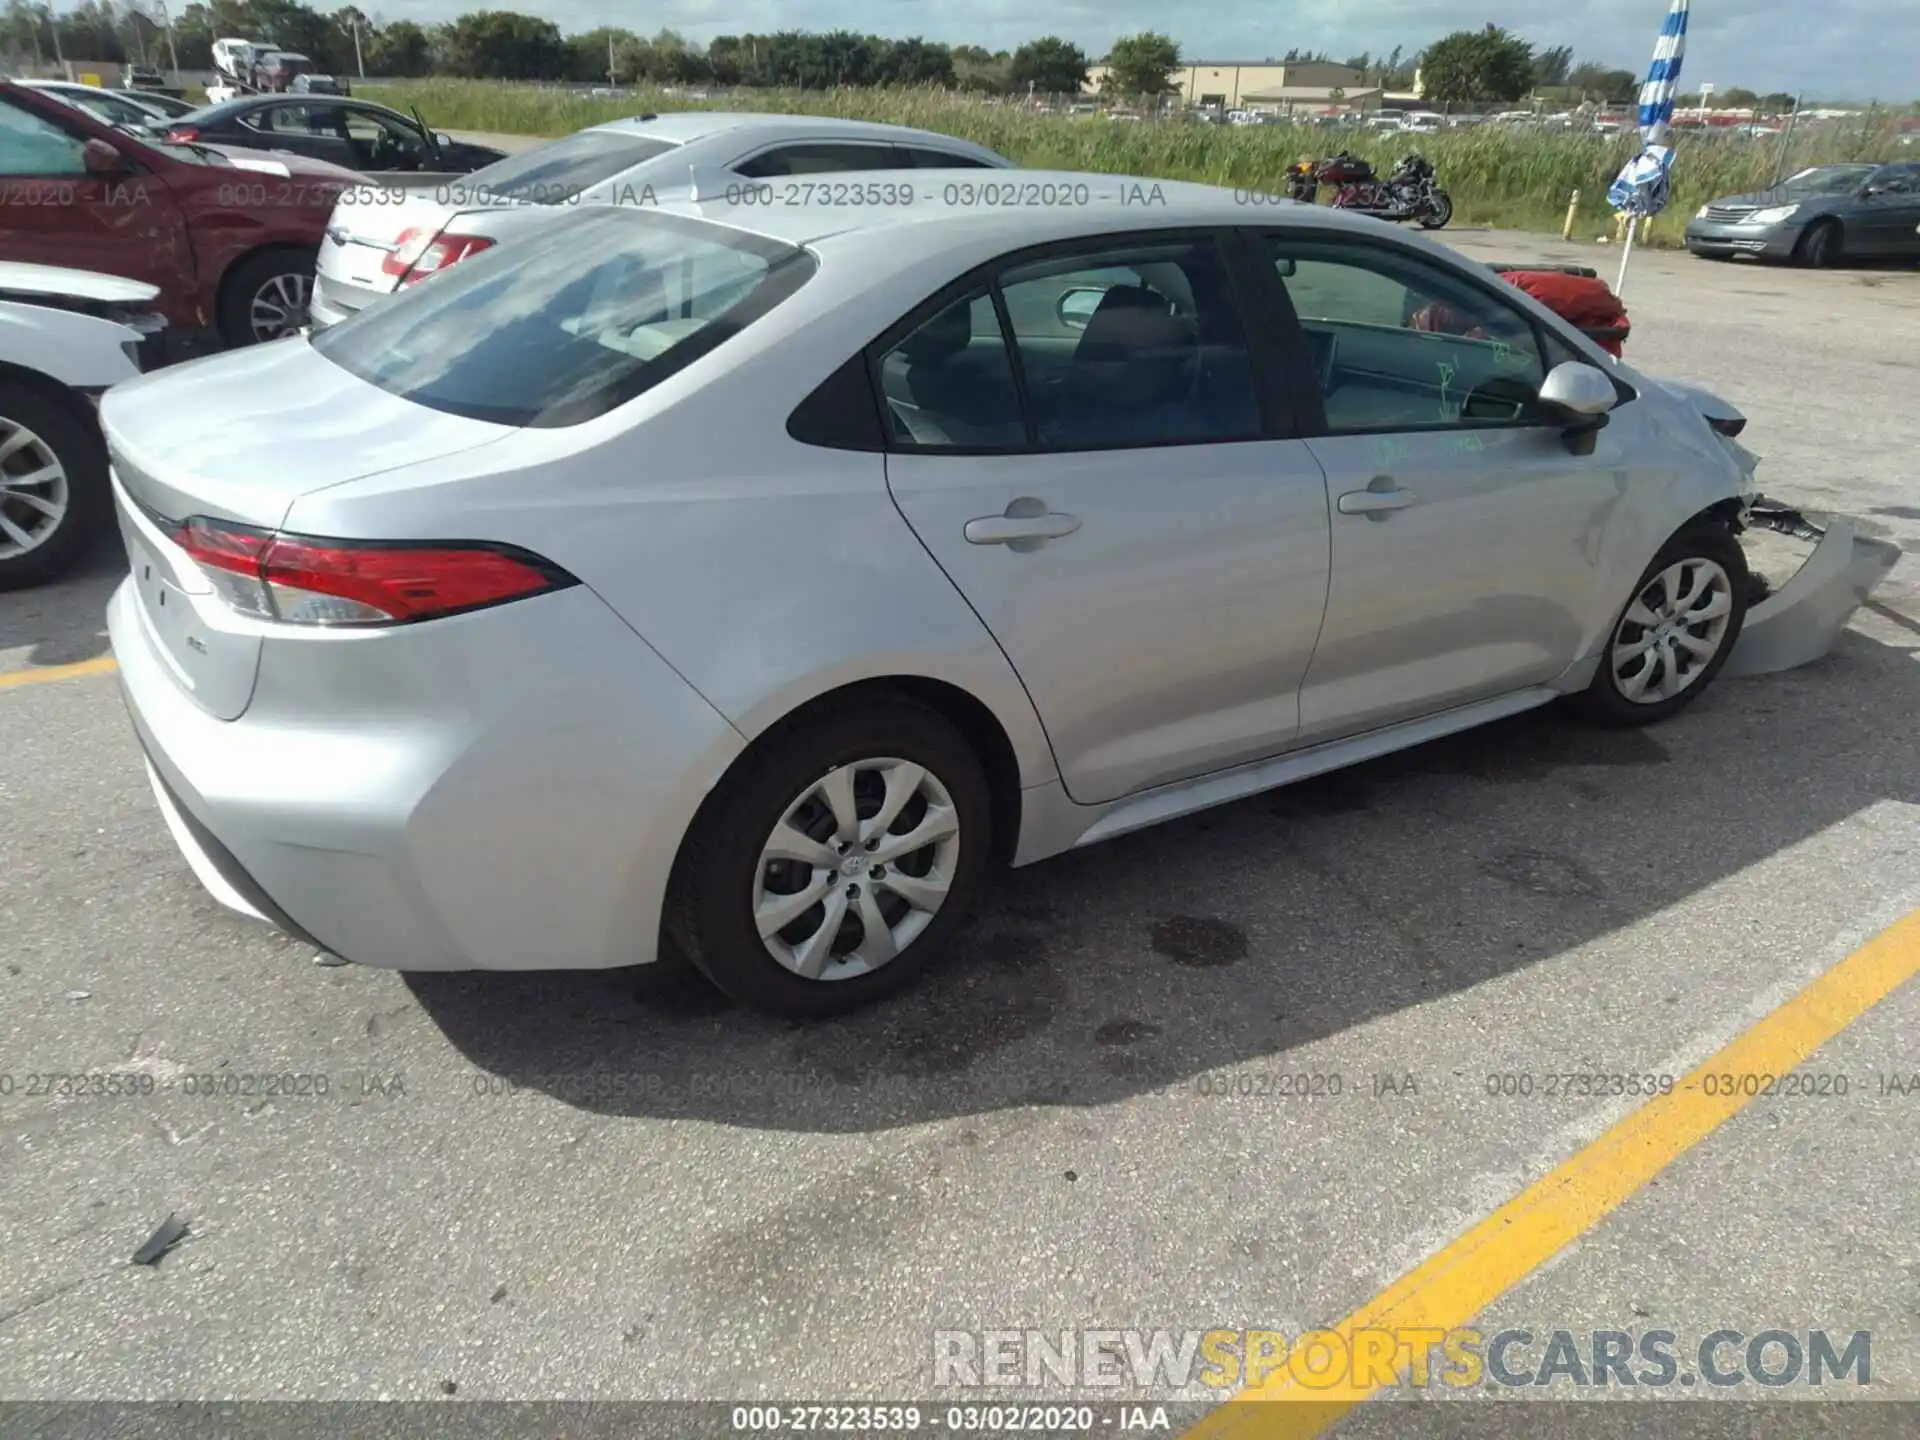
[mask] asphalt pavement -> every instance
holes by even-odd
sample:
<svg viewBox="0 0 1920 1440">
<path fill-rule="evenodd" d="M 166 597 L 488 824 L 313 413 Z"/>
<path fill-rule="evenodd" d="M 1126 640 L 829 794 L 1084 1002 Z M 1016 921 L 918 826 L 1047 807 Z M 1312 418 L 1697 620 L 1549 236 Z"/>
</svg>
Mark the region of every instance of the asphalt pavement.
<svg viewBox="0 0 1920 1440">
<path fill-rule="evenodd" d="M 927 1399 L 938 1330 L 1305 1328 L 1335 1324 L 1578 1156 L 1641 1102 L 1557 1077 L 1687 1073 L 1920 905 L 1920 578 L 1906 558 L 1828 659 L 1786 675 L 1724 682 L 1673 724 L 1602 734 L 1532 715 L 1011 873 L 930 985 L 864 1015 L 806 1027 L 742 1015 L 678 969 L 596 974 L 417 976 L 316 965 L 311 950 L 224 912 L 197 887 L 156 813 L 109 667 L 101 611 L 122 562 L 106 550 L 81 577 L 0 603 L 0 1082 L 0 1399 Z M 1842 1016 L 1796 1071 L 1828 1079 L 1748 1104 L 1531 1266 L 1472 1320 L 1480 1330 L 1676 1332 L 1683 1353 L 1711 1331 L 1872 1334 L 1871 1396 L 1920 1400 L 1920 1078 L 1920 1002 L 1910 984 Z M 1626 284 L 1637 364 L 1716 388 L 1747 410 L 1766 492 L 1920 545 L 1912 399 L 1920 382 L 1920 272 L 1768 269 L 1638 253 Z M 1595 246 L 1462 230 L 1443 236 L 1478 257 L 1616 263 Z M 169 1214 L 189 1228 L 156 1266 L 128 1261 Z M 1403 1433 L 1386 1400 L 1347 1417 L 1351 1433 Z M 1817 1392 L 1746 1383 L 1724 1394 L 1779 1403 Z M 69 1094 L 83 1075 L 117 1076 L 125 1094 Z"/>
</svg>

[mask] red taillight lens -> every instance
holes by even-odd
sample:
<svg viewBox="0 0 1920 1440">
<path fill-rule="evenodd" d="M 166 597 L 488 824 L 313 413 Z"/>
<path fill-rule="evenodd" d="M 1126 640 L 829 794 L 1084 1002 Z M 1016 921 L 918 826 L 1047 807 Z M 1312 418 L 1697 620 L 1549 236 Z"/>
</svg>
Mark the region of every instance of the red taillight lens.
<svg viewBox="0 0 1920 1440">
<path fill-rule="evenodd" d="M 384 626 L 438 618 L 577 584 L 572 576 L 540 558 L 508 546 L 465 543 L 399 544 L 337 541 L 278 534 L 196 517 L 183 525 L 174 538 L 235 610 L 258 618 L 321 626 Z"/>
<path fill-rule="evenodd" d="M 408 228 L 398 238 L 395 249 L 382 259 L 382 273 L 398 278 L 401 284 L 412 284 L 494 244 L 488 237 L 440 233 L 427 228 Z"/>
</svg>

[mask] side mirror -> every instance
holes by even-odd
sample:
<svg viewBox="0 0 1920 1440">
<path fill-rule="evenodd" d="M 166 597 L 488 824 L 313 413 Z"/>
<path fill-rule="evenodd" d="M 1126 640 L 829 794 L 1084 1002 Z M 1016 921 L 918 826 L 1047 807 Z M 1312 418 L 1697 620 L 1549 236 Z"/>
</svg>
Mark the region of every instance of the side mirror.
<svg viewBox="0 0 1920 1440">
<path fill-rule="evenodd" d="M 1297 263 L 1292 257 L 1281 257 L 1275 260 L 1275 273 L 1282 278 L 1293 278 L 1297 272 Z"/>
<path fill-rule="evenodd" d="M 1057 317 L 1064 328 L 1075 330 L 1085 330 L 1104 297 L 1105 290 L 1095 287 L 1081 287 L 1068 290 L 1062 294 L 1056 306 Z"/>
<path fill-rule="evenodd" d="M 1580 362 L 1566 362 L 1555 367 L 1547 376 L 1539 392 L 1538 404 L 1563 425 L 1563 436 L 1574 455 L 1592 454 L 1596 433 L 1608 423 L 1609 413 L 1618 403 L 1618 393 L 1611 378 L 1595 366 Z"/>
<path fill-rule="evenodd" d="M 86 140 L 83 147 L 83 164 L 87 175 L 106 178 L 125 174 L 130 167 L 124 156 L 116 147 L 103 140 L 95 138 Z"/>
</svg>

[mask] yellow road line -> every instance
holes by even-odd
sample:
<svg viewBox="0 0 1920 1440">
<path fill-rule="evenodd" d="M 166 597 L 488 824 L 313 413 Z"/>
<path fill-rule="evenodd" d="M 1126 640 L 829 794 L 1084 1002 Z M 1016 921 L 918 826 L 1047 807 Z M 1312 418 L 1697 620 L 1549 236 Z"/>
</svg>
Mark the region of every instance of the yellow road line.
<svg viewBox="0 0 1920 1440">
<path fill-rule="evenodd" d="M 1438 1332 L 1466 1326 L 1481 1311 L 1610 1214 L 1696 1143 L 1744 1108 L 1753 1097 L 1743 1093 L 1705 1093 L 1705 1076 L 1783 1075 L 1920 971 L 1920 911 L 1901 919 L 1743 1033 L 1687 1076 L 1670 1094 L 1653 1099 L 1332 1328 L 1351 1353 L 1355 1332 L 1423 1327 Z M 1287 1366 L 1209 1412 L 1181 1440 L 1300 1440 L 1320 1433 L 1380 1389 L 1367 1374 L 1320 1389 L 1301 1384 Z"/>
<path fill-rule="evenodd" d="M 117 663 L 112 656 L 105 656 L 68 665 L 37 667 L 0 673 L 0 690 L 16 688 L 100 674 L 111 673 L 117 670 Z"/>
</svg>

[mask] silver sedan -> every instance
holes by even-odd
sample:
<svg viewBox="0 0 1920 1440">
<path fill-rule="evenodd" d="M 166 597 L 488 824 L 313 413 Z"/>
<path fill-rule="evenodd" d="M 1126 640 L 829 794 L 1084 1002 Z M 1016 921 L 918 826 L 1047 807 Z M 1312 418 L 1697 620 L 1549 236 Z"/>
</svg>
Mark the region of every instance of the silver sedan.
<svg viewBox="0 0 1920 1440">
<path fill-rule="evenodd" d="M 103 411 L 132 573 L 110 604 L 111 638 L 158 802 L 193 869 L 221 900 L 356 963 L 413 970 L 614 967 L 654 961 L 668 936 L 721 988 L 744 1003 L 809 1016 L 870 1002 L 934 963 L 989 874 L 1544 704 L 1611 726 L 1663 721 L 1707 692 L 1740 637 L 1750 589 L 1738 535 L 1754 490 L 1732 407 L 1619 364 L 1534 300 L 1435 242 L 1337 212 L 1115 176 L 969 170 L 836 176 L 831 204 L 744 199 L 575 210 L 326 331 L 144 378 L 112 390 Z"/>
</svg>

